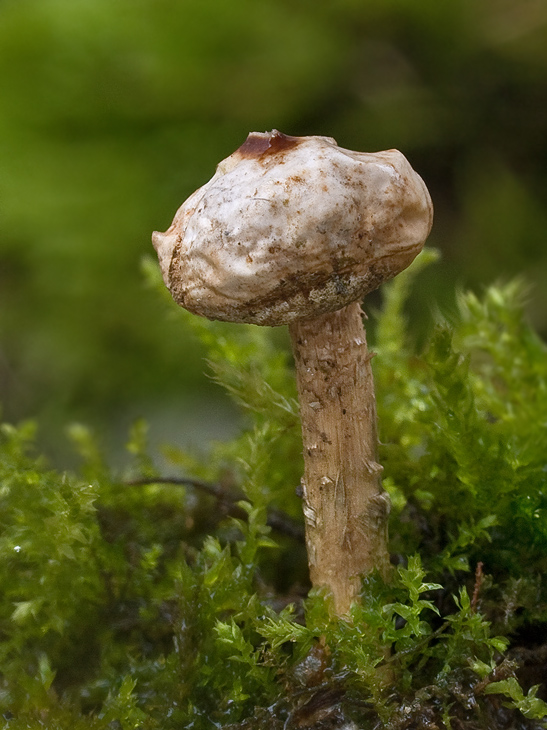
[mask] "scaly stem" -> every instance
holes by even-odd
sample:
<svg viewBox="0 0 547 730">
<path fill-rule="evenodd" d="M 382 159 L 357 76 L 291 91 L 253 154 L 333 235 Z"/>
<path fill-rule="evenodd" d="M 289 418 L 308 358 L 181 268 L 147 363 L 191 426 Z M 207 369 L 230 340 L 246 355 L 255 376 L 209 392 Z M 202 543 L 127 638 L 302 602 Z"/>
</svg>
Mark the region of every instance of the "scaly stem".
<svg viewBox="0 0 547 730">
<path fill-rule="evenodd" d="M 302 427 L 305 467 L 303 482 L 303 504 L 310 575 L 313 586 L 325 586 L 332 592 L 335 612 L 339 615 L 347 614 L 360 589 L 360 576 L 377 568 L 385 576 L 389 565 L 387 545 L 387 522 L 389 510 L 389 498 L 382 488 L 380 476 L 382 468 L 377 462 L 376 408 L 372 372 L 360 305 L 354 303 L 339 311 L 306 321 L 297 321 L 289 326 L 295 358 Z"/>
</svg>

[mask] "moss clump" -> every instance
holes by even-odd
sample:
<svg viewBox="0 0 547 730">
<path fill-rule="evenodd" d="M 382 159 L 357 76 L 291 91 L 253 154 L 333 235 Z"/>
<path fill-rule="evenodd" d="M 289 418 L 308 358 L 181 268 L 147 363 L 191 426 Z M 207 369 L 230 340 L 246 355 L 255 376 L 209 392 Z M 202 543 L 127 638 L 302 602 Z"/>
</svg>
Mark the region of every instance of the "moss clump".
<svg viewBox="0 0 547 730">
<path fill-rule="evenodd" d="M 278 330 L 212 323 L 171 310 L 207 344 L 213 375 L 247 413 L 241 435 L 229 443 L 213 445 L 206 458 L 166 446 L 172 473 L 159 472 L 147 450 L 145 425 L 137 423 L 130 436 L 128 465 L 123 474 L 113 474 L 103 462 L 91 435 L 81 425 L 70 430 L 84 460 L 79 474 L 59 474 L 33 453 L 33 426 L 3 426 L 0 441 L 0 708 L 6 728 L 181 729 L 396 728 L 542 728 L 547 716 L 547 484 L 544 437 L 547 414 L 547 351 L 523 318 L 521 284 L 492 287 L 480 297 L 462 293 L 453 322 L 437 324 L 422 355 L 415 352 L 407 337 L 402 311 L 412 277 L 431 256 L 424 255 L 389 287 L 375 327 L 376 370 L 382 461 L 394 508 L 390 527 L 393 574 L 388 583 L 369 575 L 348 621 L 330 617 L 325 595 L 308 590 L 298 488 L 301 471 L 299 426 L 292 369 Z"/>
</svg>

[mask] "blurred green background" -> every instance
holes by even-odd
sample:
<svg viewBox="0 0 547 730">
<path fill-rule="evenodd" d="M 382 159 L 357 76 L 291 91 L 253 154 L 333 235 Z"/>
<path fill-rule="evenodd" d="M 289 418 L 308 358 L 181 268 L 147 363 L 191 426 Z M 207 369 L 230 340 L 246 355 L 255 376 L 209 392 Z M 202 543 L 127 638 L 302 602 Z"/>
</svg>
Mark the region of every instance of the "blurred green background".
<svg viewBox="0 0 547 730">
<path fill-rule="evenodd" d="M 395 147 L 403 151 L 430 187 L 437 215 L 430 243 L 443 251 L 442 262 L 420 276 L 412 317 L 423 318 L 436 301 L 448 308 L 455 286 L 475 287 L 522 273 L 531 283 L 530 314 L 540 331 L 547 332 L 547 2 L 541 0 L 89 0 L 0 0 L 0 401 L 5 419 L 39 416 L 45 442 L 56 443 L 66 422 L 80 419 L 100 429 L 112 445 L 137 415 L 150 419 L 160 439 L 198 441 L 227 432 L 235 415 L 202 373 L 204 368 L 196 341 L 176 320 L 165 317 L 165 306 L 144 283 L 140 260 L 151 252 L 150 231 L 166 229 L 181 202 L 212 175 L 216 163 L 240 145 L 249 131 L 279 130 L 292 135 L 322 134 L 333 136 L 343 147 L 372 151 Z"/>
</svg>

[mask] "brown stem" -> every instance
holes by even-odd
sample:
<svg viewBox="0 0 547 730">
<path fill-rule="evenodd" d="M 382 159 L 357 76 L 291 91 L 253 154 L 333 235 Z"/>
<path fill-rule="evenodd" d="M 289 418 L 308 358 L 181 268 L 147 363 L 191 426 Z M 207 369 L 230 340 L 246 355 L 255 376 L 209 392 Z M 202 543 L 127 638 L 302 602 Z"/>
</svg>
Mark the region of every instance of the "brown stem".
<svg viewBox="0 0 547 730">
<path fill-rule="evenodd" d="M 235 503 L 244 498 L 244 494 L 232 494 L 219 484 L 204 482 L 200 480 L 190 478 L 168 477 L 147 477 L 123 482 L 129 486 L 143 486 L 151 484 L 169 484 L 193 487 L 198 490 L 205 492 L 216 498 L 218 502 L 225 508 L 230 515 L 245 520 L 249 515 Z M 282 511 L 271 507 L 267 512 L 266 524 L 274 530 L 300 541 L 304 542 L 304 532 L 300 524 L 295 522 L 289 515 Z"/>
<path fill-rule="evenodd" d="M 389 510 L 389 498 L 382 488 L 380 476 L 382 468 L 377 462 L 376 410 L 372 372 L 360 305 L 356 302 L 337 312 L 306 321 L 299 321 L 289 326 L 295 359 L 301 416 L 305 466 L 303 482 L 303 497 L 310 576 L 313 586 L 326 586 L 333 594 L 335 612 L 340 615 L 346 614 L 360 589 L 360 576 L 378 568 L 385 576 L 389 563 L 387 544 L 387 521 Z"/>
</svg>

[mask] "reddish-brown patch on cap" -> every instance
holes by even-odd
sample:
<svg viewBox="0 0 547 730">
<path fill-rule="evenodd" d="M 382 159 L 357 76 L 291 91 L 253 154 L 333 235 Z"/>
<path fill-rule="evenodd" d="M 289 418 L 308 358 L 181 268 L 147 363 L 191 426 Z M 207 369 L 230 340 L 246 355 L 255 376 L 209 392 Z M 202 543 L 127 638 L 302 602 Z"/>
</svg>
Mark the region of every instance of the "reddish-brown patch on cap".
<svg viewBox="0 0 547 730">
<path fill-rule="evenodd" d="M 261 157 L 266 154 L 270 155 L 285 151 L 296 146 L 301 142 L 301 138 L 287 135 L 275 130 L 269 133 L 258 133 L 254 132 L 249 134 L 245 142 L 236 151 L 241 157 L 248 158 Z"/>
</svg>

